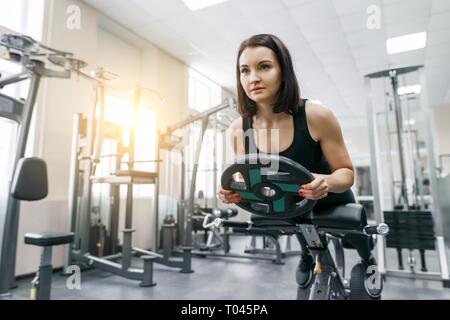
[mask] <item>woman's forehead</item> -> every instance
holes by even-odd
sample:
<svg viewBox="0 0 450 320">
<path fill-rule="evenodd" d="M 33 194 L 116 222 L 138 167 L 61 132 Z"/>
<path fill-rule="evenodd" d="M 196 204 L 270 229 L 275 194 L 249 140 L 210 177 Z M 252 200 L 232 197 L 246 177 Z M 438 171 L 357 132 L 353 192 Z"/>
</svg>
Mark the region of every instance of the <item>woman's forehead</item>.
<svg viewBox="0 0 450 320">
<path fill-rule="evenodd" d="M 248 65 L 257 64 L 261 61 L 266 60 L 275 62 L 276 60 L 276 56 L 274 52 L 269 48 L 262 46 L 259 46 L 255 47 L 248 47 L 244 49 L 239 59 L 240 66 L 241 65 Z"/>
</svg>

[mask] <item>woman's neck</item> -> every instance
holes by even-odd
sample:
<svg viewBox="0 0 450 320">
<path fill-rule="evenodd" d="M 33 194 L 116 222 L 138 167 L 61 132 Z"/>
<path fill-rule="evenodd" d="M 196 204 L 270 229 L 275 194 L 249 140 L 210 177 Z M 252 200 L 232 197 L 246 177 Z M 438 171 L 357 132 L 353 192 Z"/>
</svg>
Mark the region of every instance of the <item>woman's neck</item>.
<svg viewBox="0 0 450 320">
<path fill-rule="evenodd" d="M 289 115 L 284 112 L 278 113 L 274 113 L 273 110 L 273 105 L 269 104 L 268 104 L 261 103 L 257 104 L 257 111 L 254 117 L 254 121 L 255 120 L 262 124 L 265 124 L 265 126 L 270 126 L 274 124 L 278 123 L 286 119 Z"/>
</svg>

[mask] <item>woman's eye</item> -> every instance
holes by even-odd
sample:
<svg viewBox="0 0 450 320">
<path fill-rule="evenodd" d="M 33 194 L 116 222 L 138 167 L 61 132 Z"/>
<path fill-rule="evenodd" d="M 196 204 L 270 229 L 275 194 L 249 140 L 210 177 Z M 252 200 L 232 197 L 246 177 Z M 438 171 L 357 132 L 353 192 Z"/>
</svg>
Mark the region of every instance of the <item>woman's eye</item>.
<svg viewBox="0 0 450 320">
<path fill-rule="evenodd" d="M 242 69 L 241 72 L 243 74 L 247 73 L 249 71 L 246 69 Z"/>
<path fill-rule="evenodd" d="M 261 68 L 263 70 L 269 69 L 270 66 L 268 65 L 262 65 Z"/>
</svg>

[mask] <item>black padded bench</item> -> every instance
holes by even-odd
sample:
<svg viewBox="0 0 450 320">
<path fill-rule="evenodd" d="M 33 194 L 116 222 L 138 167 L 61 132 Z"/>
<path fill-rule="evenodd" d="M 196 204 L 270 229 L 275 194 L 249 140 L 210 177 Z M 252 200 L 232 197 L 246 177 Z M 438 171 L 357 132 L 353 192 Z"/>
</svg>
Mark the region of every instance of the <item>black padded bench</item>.
<svg viewBox="0 0 450 320">
<path fill-rule="evenodd" d="M 276 219 L 253 215 L 251 219 L 255 227 L 290 226 L 297 224 L 312 224 L 320 228 L 329 228 L 339 230 L 339 229 L 346 230 L 357 230 L 361 231 L 367 224 L 367 220 L 363 206 L 358 204 L 348 203 L 349 204 L 328 205 L 315 208 L 310 212 L 301 217 L 294 220 Z"/>
<path fill-rule="evenodd" d="M 326 232 L 336 236 L 343 236 L 344 233 L 349 234 L 356 230 L 360 233 L 367 224 L 367 219 L 363 205 L 352 203 L 346 204 L 336 204 L 338 205 L 329 204 L 321 206 L 317 206 L 310 212 L 299 218 L 293 219 L 278 219 L 265 217 L 256 215 L 252 215 L 251 220 L 253 224 L 251 229 L 237 228 L 233 228 L 234 232 L 253 234 L 261 234 L 261 232 L 266 232 L 272 236 L 278 236 L 298 233 L 298 228 L 294 227 L 299 224 L 311 224 Z M 343 247 L 352 249 L 354 248 L 344 237 L 342 241 Z M 369 237 L 371 250 L 374 246 L 373 237 Z"/>
</svg>

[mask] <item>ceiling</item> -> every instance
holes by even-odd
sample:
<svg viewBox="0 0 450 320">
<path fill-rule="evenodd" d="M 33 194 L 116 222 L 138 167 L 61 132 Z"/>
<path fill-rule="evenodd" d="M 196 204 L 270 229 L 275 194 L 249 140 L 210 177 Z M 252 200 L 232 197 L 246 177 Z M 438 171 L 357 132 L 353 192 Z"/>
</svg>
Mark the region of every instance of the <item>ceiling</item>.
<svg viewBox="0 0 450 320">
<path fill-rule="evenodd" d="M 235 61 L 238 46 L 243 39 L 256 33 L 272 33 L 278 36 L 286 43 L 293 57 L 303 96 L 320 100 L 332 109 L 341 120 L 361 121 L 365 113 L 365 105 L 363 76 L 368 73 L 383 70 L 392 66 L 425 65 L 428 82 L 428 95 L 432 106 L 450 103 L 450 63 L 450 0 L 232 0 L 196 11 L 190 11 L 181 0 L 84 0 L 90 5 L 135 33 L 183 61 L 230 91 L 235 92 Z M 393 37 L 427 30 L 427 47 L 423 49 L 390 55 L 386 51 L 386 39 Z M 372 12 L 365 12 L 371 4 L 381 9 L 381 29 L 369 29 L 366 24 Z"/>
</svg>

